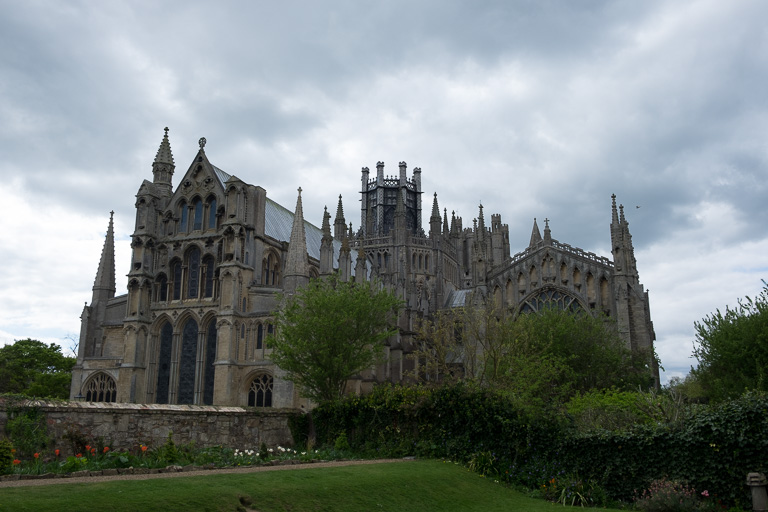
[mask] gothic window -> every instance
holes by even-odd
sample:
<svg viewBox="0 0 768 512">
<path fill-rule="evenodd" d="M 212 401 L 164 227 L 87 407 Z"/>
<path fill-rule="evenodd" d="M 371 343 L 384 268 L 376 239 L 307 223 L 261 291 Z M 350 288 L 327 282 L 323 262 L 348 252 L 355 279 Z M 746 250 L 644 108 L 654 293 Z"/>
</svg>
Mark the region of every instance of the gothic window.
<svg viewBox="0 0 768 512">
<path fill-rule="evenodd" d="M 521 313 L 539 312 L 551 309 L 569 311 L 573 313 L 578 313 L 584 311 L 579 302 L 571 295 L 555 289 L 548 288 L 542 290 L 525 300 L 520 309 Z"/>
<path fill-rule="evenodd" d="M 85 386 L 85 400 L 88 402 L 116 402 L 116 384 L 113 378 L 106 374 L 101 372 L 99 372 L 90 379 Z"/>
<path fill-rule="evenodd" d="M 255 407 L 272 407 L 273 377 L 267 374 L 263 374 L 254 378 L 250 385 L 248 396 L 248 406 Z"/>
<path fill-rule="evenodd" d="M 189 210 L 187 205 L 185 201 L 180 202 L 180 215 L 181 219 L 179 231 L 183 233 L 187 233 L 188 223 L 188 218 Z"/>
<path fill-rule="evenodd" d="M 262 280 L 264 285 L 269 286 L 278 286 L 280 277 L 279 259 L 271 250 L 263 261 Z"/>
<path fill-rule="evenodd" d="M 216 229 L 216 213 L 217 203 L 215 197 L 210 197 L 208 201 L 208 218 L 207 229 Z"/>
<path fill-rule="evenodd" d="M 157 300 L 160 302 L 166 302 L 168 295 L 168 280 L 165 274 L 160 274 L 157 279 Z"/>
<path fill-rule="evenodd" d="M 257 332 L 256 349 L 259 350 L 263 348 L 264 329 L 262 324 L 258 324 L 257 328 Z"/>
<path fill-rule="evenodd" d="M 202 230 L 203 212 L 203 203 L 199 198 L 195 198 L 192 204 L 192 208 L 194 212 L 193 226 L 193 230 Z"/>
<path fill-rule="evenodd" d="M 182 276 L 182 266 L 180 260 L 174 260 L 171 264 L 171 273 L 173 277 L 172 290 L 172 300 L 181 300 Z"/>
<path fill-rule="evenodd" d="M 179 376 L 178 399 L 178 404 L 192 404 L 194 400 L 195 374 L 195 369 L 197 357 L 197 340 L 199 331 L 197 322 L 190 318 L 184 325 L 182 332 L 181 347 L 181 354 L 179 364 Z"/>
<path fill-rule="evenodd" d="M 596 285 L 594 277 L 591 272 L 588 272 L 586 277 L 587 295 L 588 301 L 591 308 L 594 308 L 597 298 L 597 294 Z"/>
<path fill-rule="evenodd" d="M 214 318 L 209 323 L 207 328 L 206 337 L 205 362 L 204 373 L 203 396 L 203 403 L 206 405 L 213 405 L 214 380 L 215 372 L 214 364 L 216 357 L 216 346 L 217 336 L 216 319 Z"/>
<path fill-rule="evenodd" d="M 168 403 L 169 397 L 170 371 L 173 331 L 171 324 L 166 321 L 160 329 L 160 333 L 157 378 L 155 402 L 163 404 Z"/>
<path fill-rule="evenodd" d="M 429 261 L 430 258 L 428 254 L 424 256 L 424 270 L 427 272 L 429 272 L 430 268 Z"/>
<path fill-rule="evenodd" d="M 214 296 L 214 278 L 215 272 L 214 261 L 213 257 L 209 255 L 203 259 L 204 285 L 204 292 L 203 294 L 205 298 L 210 298 Z"/>
<path fill-rule="evenodd" d="M 192 247 L 187 254 L 188 278 L 188 298 L 197 298 L 198 294 L 200 278 L 200 250 L 196 247 Z"/>
</svg>

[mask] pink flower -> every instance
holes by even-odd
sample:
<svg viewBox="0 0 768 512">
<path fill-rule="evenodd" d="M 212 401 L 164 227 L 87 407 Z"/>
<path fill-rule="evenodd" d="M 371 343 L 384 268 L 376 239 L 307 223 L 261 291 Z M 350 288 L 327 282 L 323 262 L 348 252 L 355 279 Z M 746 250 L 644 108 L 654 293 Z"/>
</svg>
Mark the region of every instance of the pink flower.
<svg viewBox="0 0 768 512">
<path fill-rule="evenodd" d="M 701 492 L 701 495 L 705 497 L 709 497 L 709 495 L 708 490 L 703 490 L 705 491 Z"/>
</svg>

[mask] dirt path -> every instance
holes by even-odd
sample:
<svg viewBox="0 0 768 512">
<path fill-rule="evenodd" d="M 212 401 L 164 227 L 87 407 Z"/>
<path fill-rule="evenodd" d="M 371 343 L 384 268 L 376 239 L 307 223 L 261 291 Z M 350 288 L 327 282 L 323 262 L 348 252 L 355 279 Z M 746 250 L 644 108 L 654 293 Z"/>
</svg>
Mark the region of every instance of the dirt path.
<svg viewBox="0 0 768 512">
<path fill-rule="evenodd" d="M 71 478 L 52 478 L 29 480 L 20 480 L 0 482 L 0 489 L 14 487 L 20 487 L 80 483 L 91 483 L 130 480 L 143 480 L 159 478 L 177 478 L 212 475 L 217 474 L 241 474 L 271 471 L 298 470 L 331 467 L 337 467 L 355 465 L 365 465 L 398 462 L 407 462 L 415 459 L 407 458 L 405 459 L 386 459 L 368 460 L 338 461 L 272 466 L 261 466 L 230 468 L 195 471 L 174 472 L 147 474 L 126 474 L 110 476 L 94 476 Z"/>
</svg>

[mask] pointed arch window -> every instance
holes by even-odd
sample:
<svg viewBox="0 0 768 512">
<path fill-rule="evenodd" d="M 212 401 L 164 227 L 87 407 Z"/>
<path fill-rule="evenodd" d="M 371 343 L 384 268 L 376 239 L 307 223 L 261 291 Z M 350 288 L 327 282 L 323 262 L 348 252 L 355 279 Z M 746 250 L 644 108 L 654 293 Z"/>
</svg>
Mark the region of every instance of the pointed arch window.
<svg viewBox="0 0 768 512">
<path fill-rule="evenodd" d="M 201 230 L 203 221 L 203 206 L 202 201 L 197 197 L 192 204 L 192 209 L 194 213 L 193 226 L 193 230 Z"/>
<path fill-rule="evenodd" d="M 180 260 L 174 260 L 171 264 L 171 272 L 173 281 L 172 284 L 172 300 L 181 300 L 182 276 L 182 266 Z"/>
<path fill-rule="evenodd" d="M 260 322 L 257 327 L 257 332 L 256 349 L 259 350 L 263 349 L 264 329 L 263 325 Z"/>
<path fill-rule="evenodd" d="M 210 197 L 208 201 L 208 217 L 206 229 L 216 229 L 216 220 L 217 220 L 216 216 L 217 202 L 215 197 Z"/>
<path fill-rule="evenodd" d="M 189 210 L 187 205 L 185 201 L 180 202 L 180 216 L 181 218 L 179 231 L 183 233 L 187 233 L 188 224 L 188 220 Z"/>
<path fill-rule="evenodd" d="M 170 373 L 172 347 L 173 329 L 170 323 L 166 320 L 160 330 L 159 343 L 160 345 L 158 359 L 157 380 L 155 398 L 155 403 L 167 404 L 169 399 Z"/>
<path fill-rule="evenodd" d="M 568 311 L 574 313 L 580 313 L 585 311 L 576 298 L 560 290 L 547 288 L 526 299 L 520 309 L 520 313 L 540 312 L 549 309 Z"/>
<path fill-rule="evenodd" d="M 273 379 L 271 375 L 263 374 L 254 378 L 250 385 L 248 395 L 248 406 L 253 407 L 272 407 Z"/>
<path fill-rule="evenodd" d="M 195 375 L 197 356 L 197 341 L 199 330 L 197 322 L 190 318 L 184 325 L 182 332 L 181 349 L 181 353 L 179 363 L 178 404 L 190 404 L 194 403 L 195 379 Z"/>
<path fill-rule="evenodd" d="M 113 378 L 104 373 L 100 372 L 91 378 L 87 383 L 85 387 L 85 400 L 88 402 L 116 402 L 116 384 Z"/>
<path fill-rule="evenodd" d="M 160 275 L 157 279 L 157 300 L 160 302 L 166 302 L 168 298 L 168 280 L 164 273 Z"/>
</svg>

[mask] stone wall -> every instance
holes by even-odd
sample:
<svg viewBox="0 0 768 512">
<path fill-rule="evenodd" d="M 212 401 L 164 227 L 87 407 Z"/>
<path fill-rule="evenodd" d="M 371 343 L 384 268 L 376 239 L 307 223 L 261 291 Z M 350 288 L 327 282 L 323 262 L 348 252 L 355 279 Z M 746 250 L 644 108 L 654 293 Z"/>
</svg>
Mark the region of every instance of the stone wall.
<svg viewBox="0 0 768 512">
<path fill-rule="evenodd" d="M 68 455 L 72 450 L 71 433 L 81 436 L 91 443 L 101 442 L 113 449 L 132 449 L 142 444 L 152 447 L 163 445 L 170 431 L 175 444 L 184 444 L 193 442 L 199 447 L 220 445 L 243 449 L 256 449 L 263 442 L 269 447 L 294 445 L 287 419 L 297 412 L 291 409 L 258 410 L 239 407 L 144 404 L 65 402 L 31 401 L 24 404 L 39 409 L 46 418 L 49 436 L 53 439 L 55 447 L 59 448 Z M 0 436 L 4 433 L 7 420 L 6 405 L 0 399 Z"/>
</svg>

